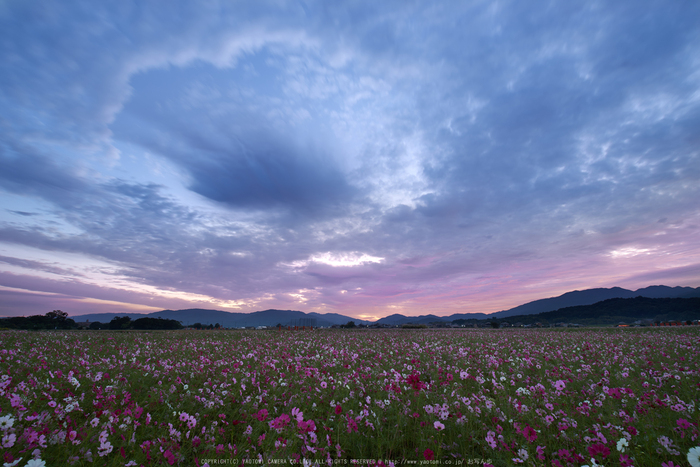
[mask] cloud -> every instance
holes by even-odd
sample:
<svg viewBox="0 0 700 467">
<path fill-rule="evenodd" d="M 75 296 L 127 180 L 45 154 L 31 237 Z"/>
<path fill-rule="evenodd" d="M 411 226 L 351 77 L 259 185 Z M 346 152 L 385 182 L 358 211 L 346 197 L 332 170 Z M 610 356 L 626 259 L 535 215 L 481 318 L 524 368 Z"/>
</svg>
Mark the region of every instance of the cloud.
<svg viewBox="0 0 700 467">
<path fill-rule="evenodd" d="M 329 209 L 340 210 L 343 204 L 351 202 L 358 192 L 349 183 L 327 150 L 310 142 L 306 144 L 296 141 L 289 131 L 279 130 L 259 116 L 245 112 L 226 112 L 216 117 L 204 117 L 209 108 L 175 112 L 178 117 L 165 123 L 168 117 L 164 115 L 156 124 L 170 126 L 165 130 L 169 137 L 155 140 L 157 133 L 143 134 L 133 139 L 153 151 L 174 161 L 188 173 L 190 190 L 212 200 L 220 202 L 233 208 L 259 210 L 284 208 L 299 214 L 312 214 L 321 209 L 327 215 Z M 196 128 L 189 127 L 191 120 L 201 122 Z"/>
<path fill-rule="evenodd" d="M 27 195 L 56 200 L 72 196 L 73 192 L 87 190 L 87 185 L 69 169 L 62 167 L 51 158 L 34 152 L 29 148 L 12 147 L 12 145 L 5 143 L 0 157 L 0 184 L 5 190 L 22 195 Z"/>
<path fill-rule="evenodd" d="M 24 272 L 20 286 L 31 290 L 31 270 L 39 280 L 72 271 L 76 297 L 139 303 L 149 294 L 225 303 L 249 309 L 275 303 L 321 311 L 354 309 L 378 314 L 403 308 L 503 307 L 510 289 L 514 306 L 531 294 L 557 294 L 567 287 L 629 285 L 664 277 L 688 284 L 699 279 L 695 269 L 700 170 L 697 129 L 700 122 L 700 39 L 694 26 L 700 7 L 691 2 L 669 6 L 655 1 L 609 5 L 561 3 L 540 7 L 508 2 L 348 4 L 320 2 L 233 5 L 213 2 L 204 5 L 21 3 L 5 6 L 0 14 L 4 60 L 0 64 L 0 188 L 6 214 L 0 220 L 5 272 Z M 139 296 L 97 293 L 93 286 L 140 292 Z M 43 284 L 44 292 L 59 293 L 55 285 Z"/>
</svg>

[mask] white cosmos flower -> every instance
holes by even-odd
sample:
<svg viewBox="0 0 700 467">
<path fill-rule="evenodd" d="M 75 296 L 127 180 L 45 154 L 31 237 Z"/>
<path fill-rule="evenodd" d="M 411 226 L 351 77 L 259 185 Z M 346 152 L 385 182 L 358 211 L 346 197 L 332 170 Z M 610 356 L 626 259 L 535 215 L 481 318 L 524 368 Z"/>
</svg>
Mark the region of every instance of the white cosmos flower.
<svg viewBox="0 0 700 467">
<path fill-rule="evenodd" d="M 10 429 L 13 426 L 14 422 L 14 418 L 9 415 L 5 415 L 7 416 L 0 417 L 0 430 L 6 431 Z"/>
<path fill-rule="evenodd" d="M 623 453 L 625 452 L 625 448 L 629 446 L 628 442 L 626 438 L 621 438 L 617 443 L 617 449 L 618 451 Z"/>
<path fill-rule="evenodd" d="M 700 446 L 697 446 L 690 449 L 687 455 L 687 459 L 691 466 L 694 467 L 700 467 Z"/>
</svg>

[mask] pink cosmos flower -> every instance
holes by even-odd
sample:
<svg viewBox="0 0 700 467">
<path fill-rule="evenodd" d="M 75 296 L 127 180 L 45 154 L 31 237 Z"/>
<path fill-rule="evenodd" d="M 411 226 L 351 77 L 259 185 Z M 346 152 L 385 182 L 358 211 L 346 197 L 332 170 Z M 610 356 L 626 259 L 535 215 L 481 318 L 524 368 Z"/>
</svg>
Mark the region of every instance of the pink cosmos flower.
<svg viewBox="0 0 700 467">
<path fill-rule="evenodd" d="M 263 421 L 268 417 L 268 410 L 266 409 L 262 409 L 256 414 L 256 418 L 260 421 L 262 422 Z"/>
<path fill-rule="evenodd" d="M 340 404 L 337 404 L 335 408 L 335 414 L 338 415 L 342 413 L 343 411 L 343 410 Z"/>
<path fill-rule="evenodd" d="M 289 424 L 291 420 L 288 414 L 283 414 L 281 415 L 270 422 L 269 423 L 270 427 L 280 432 Z"/>
<path fill-rule="evenodd" d="M 165 457 L 169 465 L 173 465 L 175 462 L 175 457 L 173 453 L 169 450 L 166 450 L 164 453 L 164 457 Z"/>
<path fill-rule="evenodd" d="M 193 429 L 196 426 L 197 422 L 194 416 L 190 416 L 187 422 L 187 425 L 189 429 Z"/>
<path fill-rule="evenodd" d="M 544 451 L 545 446 L 537 446 L 536 450 L 537 454 L 537 458 L 540 460 L 545 460 Z"/>
<path fill-rule="evenodd" d="M 534 441 L 537 439 L 537 435 L 535 431 L 532 427 L 528 426 L 526 426 L 522 431 L 523 436 L 530 442 Z"/>
<path fill-rule="evenodd" d="M 303 432 L 312 432 L 312 433 L 316 431 L 316 427 L 314 422 L 313 420 L 309 420 L 307 421 L 302 421 L 298 422 L 298 428 Z"/>
<path fill-rule="evenodd" d="M 10 448 L 14 446 L 16 439 L 16 435 L 14 434 L 10 434 L 8 435 L 4 435 L 2 438 L 2 446 L 5 448 Z"/>
<path fill-rule="evenodd" d="M 561 391 L 565 389 L 566 385 L 565 381 L 559 380 L 555 382 L 555 388 L 557 391 Z"/>
<path fill-rule="evenodd" d="M 439 421 L 435 421 L 434 424 L 434 428 L 437 430 L 441 431 L 445 429 L 445 428 L 444 424 L 440 423 Z"/>
<path fill-rule="evenodd" d="M 103 443 L 101 443 L 99 448 L 98 449 L 98 453 L 100 457 L 106 456 L 108 454 L 112 452 L 113 448 L 113 447 L 109 441 Z"/>
<path fill-rule="evenodd" d="M 691 424 L 686 420 L 682 418 L 679 418 L 677 421 L 677 425 L 681 428 L 685 429 L 693 427 L 692 426 L 692 424 Z"/>
<path fill-rule="evenodd" d="M 292 410 L 292 416 L 296 418 L 297 421 L 303 421 L 303 413 L 299 408 L 295 407 Z"/>
<path fill-rule="evenodd" d="M 425 460 L 433 460 L 434 458 L 434 452 L 428 448 L 423 453 Z"/>
<path fill-rule="evenodd" d="M 604 445 L 600 443 L 596 443 L 588 447 L 587 449 L 589 453 L 592 457 L 595 457 L 600 454 L 604 458 L 606 458 L 610 453 L 610 449 L 608 448 Z"/>
<path fill-rule="evenodd" d="M 347 416 L 347 432 L 349 433 L 358 431 L 358 427 L 354 419 L 349 416 Z"/>
</svg>

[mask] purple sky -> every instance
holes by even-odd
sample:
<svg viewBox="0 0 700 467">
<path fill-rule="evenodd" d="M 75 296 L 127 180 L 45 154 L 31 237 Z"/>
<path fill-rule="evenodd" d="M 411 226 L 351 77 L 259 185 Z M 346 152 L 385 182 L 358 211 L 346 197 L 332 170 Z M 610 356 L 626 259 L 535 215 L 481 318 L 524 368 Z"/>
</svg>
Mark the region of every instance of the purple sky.
<svg viewBox="0 0 700 467">
<path fill-rule="evenodd" d="M 692 1 L 552 2 L 537 7 L 522 1 L 245 2 L 117 2 L 30 1 L 2 2 L 0 15 L 0 316 L 40 314 L 59 308 L 73 315 L 95 312 L 143 312 L 194 307 L 244 312 L 271 308 L 340 313 L 368 320 L 399 312 L 408 315 L 499 311 L 536 299 L 591 287 L 700 286 L 700 3 Z"/>
</svg>

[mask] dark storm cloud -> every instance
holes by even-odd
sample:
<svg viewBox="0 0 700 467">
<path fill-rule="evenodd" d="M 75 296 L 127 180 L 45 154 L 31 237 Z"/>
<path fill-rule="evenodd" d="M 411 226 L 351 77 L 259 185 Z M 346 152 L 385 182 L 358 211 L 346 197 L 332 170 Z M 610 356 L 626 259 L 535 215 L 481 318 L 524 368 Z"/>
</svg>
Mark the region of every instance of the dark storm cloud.
<svg viewBox="0 0 700 467">
<path fill-rule="evenodd" d="M 113 265 L 100 273 L 132 284 L 226 300 L 248 299 L 251 307 L 304 294 L 304 307 L 385 306 L 390 304 L 463 303 L 483 289 L 496 298 L 507 288 L 523 291 L 542 283 L 569 287 L 612 286 L 611 281 L 696 280 L 700 148 L 700 30 L 696 27 L 700 6 L 694 2 L 556 2 L 538 6 L 517 2 L 332 2 L 221 4 L 138 4 L 16 3 L 0 11 L 0 186 L 7 201 L 0 237 L 4 244 L 94 257 Z M 4 249 L 5 265 L 57 275 L 54 262 L 16 256 Z M 142 300 L 89 287 L 73 291 L 100 300 Z M 324 252 L 356 258 L 355 265 L 333 263 Z M 55 294 L 63 284 L 38 281 L 45 290 Z M 361 262 L 363 253 L 376 259 Z"/>
<path fill-rule="evenodd" d="M 314 212 L 318 207 L 338 208 L 341 204 L 351 201 L 355 190 L 349 185 L 340 171 L 326 164 L 322 157 L 305 154 L 290 145 L 288 140 L 277 140 L 276 135 L 262 134 L 257 137 L 248 136 L 237 152 L 224 152 L 208 158 L 198 158 L 195 163 L 186 165 L 194 180 L 191 186 L 192 190 L 208 198 L 236 207 L 260 209 L 287 207 L 298 213 Z"/>
</svg>

